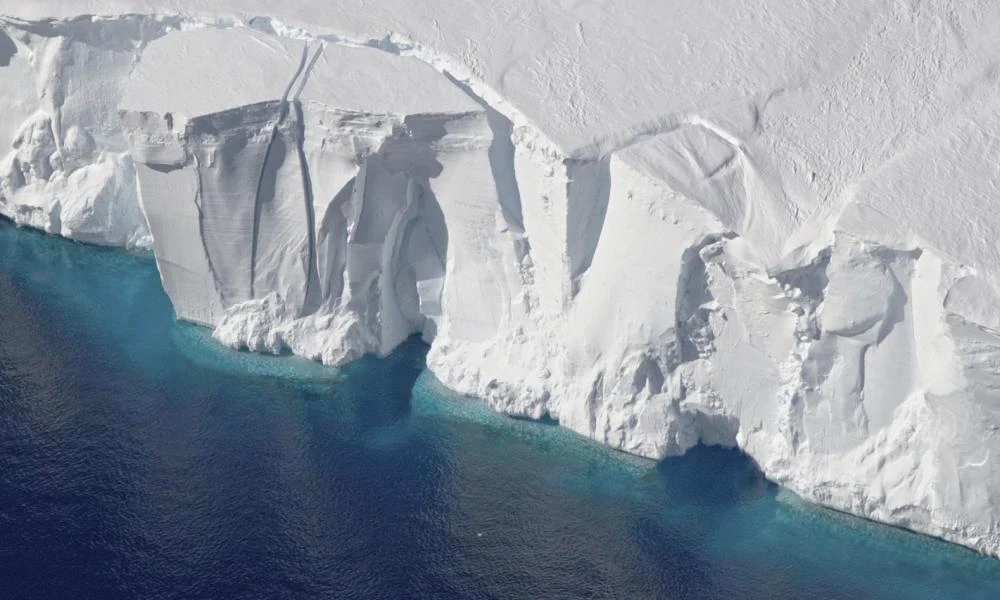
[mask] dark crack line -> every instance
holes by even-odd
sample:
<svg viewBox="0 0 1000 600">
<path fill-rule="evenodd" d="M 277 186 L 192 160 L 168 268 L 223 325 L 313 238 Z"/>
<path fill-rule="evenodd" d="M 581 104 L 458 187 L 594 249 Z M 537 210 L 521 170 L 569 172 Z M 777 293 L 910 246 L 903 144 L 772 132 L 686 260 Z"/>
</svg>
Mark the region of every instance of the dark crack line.
<svg viewBox="0 0 1000 600">
<path fill-rule="evenodd" d="M 299 63 L 293 76 L 286 86 L 281 98 L 282 105 L 281 110 L 281 121 L 286 118 L 288 111 L 288 103 L 291 92 L 296 83 L 302 75 L 307 65 L 309 53 L 309 46 L 307 42 L 303 48 Z"/>
<path fill-rule="evenodd" d="M 297 77 L 299 80 L 299 84 L 294 96 L 290 99 L 297 102 L 308 82 L 309 77 L 311 73 L 323 52 L 324 47 L 322 44 L 317 47 L 316 51 L 308 63 Z"/>
<path fill-rule="evenodd" d="M 302 315 L 312 314 L 319 306 L 317 285 L 319 282 L 318 263 L 316 244 L 316 219 L 314 201 L 314 194 L 311 181 L 311 174 L 304 146 L 305 140 L 305 126 L 302 105 L 298 100 L 293 100 L 291 104 L 295 114 L 297 133 L 296 147 L 299 158 L 305 204 L 305 212 L 307 220 L 308 254 L 307 267 L 307 276 L 302 311 Z"/>
<path fill-rule="evenodd" d="M 250 299 L 256 298 L 255 288 L 256 266 L 259 240 L 262 206 L 261 189 L 262 189 L 273 146 L 279 132 L 278 125 L 276 124 L 272 127 L 271 136 L 262 162 L 261 169 L 256 187 L 253 217 L 253 230 L 251 250 L 250 273 Z"/>
</svg>

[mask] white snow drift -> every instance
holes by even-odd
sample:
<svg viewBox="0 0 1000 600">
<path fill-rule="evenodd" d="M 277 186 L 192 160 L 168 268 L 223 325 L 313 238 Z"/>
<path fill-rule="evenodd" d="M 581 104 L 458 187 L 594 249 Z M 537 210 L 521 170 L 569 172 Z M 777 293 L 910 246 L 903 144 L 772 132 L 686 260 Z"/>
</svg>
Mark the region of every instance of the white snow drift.
<svg viewBox="0 0 1000 600">
<path fill-rule="evenodd" d="M 386 354 L 413 332 L 430 342 L 429 366 L 444 383 L 510 414 L 558 419 L 561 424 L 611 446 L 654 458 L 681 453 L 698 442 L 739 445 L 777 482 L 818 503 L 1000 553 L 1000 308 L 1000 172 L 1000 10 L 986 1 L 810 3 L 752 0 L 689 3 L 615 2 L 379 2 L 218 2 L 121 0 L 0 2 L 0 140 L 11 144 L 0 166 L 0 213 L 32 226 L 93 243 L 153 246 L 165 287 L 180 317 L 212 326 L 221 342 L 254 350 L 295 352 L 334 365 L 369 352 Z"/>
</svg>

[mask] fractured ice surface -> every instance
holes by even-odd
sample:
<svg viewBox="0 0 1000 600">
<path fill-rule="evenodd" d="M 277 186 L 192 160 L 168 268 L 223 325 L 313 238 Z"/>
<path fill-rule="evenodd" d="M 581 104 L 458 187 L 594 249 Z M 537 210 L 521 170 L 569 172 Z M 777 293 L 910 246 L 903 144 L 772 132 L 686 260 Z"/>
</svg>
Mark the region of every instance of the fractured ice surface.
<svg viewBox="0 0 1000 600">
<path fill-rule="evenodd" d="M 432 343 L 427 364 L 444 383 L 510 414 L 553 419 L 612 447 L 655 458 L 683 452 L 698 442 L 739 445 L 770 477 L 815 502 L 1000 553 L 1000 260 L 998 207 L 1000 14 L 989 2 L 900 3 L 853 0 L 833 4 L 754 0 L 689 3 L 476 1 L 458 11 L 451 0 L 404 2 L 218 2 L 119 0 L 23 3 L 0 1 L 0 140 L 10 145 L 0 164 L 0 213 L 31 226 L 94 243 L 153 246 L 165 288 L 181 318 L 209 325 L 224 344 L 272 353 L 286 349 L 334 365 L 367 353 L 386 354 L 413 332 Z"/>
</svg>

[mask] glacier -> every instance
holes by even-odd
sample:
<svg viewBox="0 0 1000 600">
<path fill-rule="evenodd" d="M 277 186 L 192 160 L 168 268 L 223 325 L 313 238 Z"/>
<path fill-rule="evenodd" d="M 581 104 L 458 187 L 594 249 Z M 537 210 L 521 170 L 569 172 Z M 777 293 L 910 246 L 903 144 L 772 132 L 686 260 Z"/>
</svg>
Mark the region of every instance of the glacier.
<svg viewBox="0 0 1000 600">
<path fill-rule="evenodd" d="M 0 214 L 24 225 L 90 243 L 153 249 L 164 286 L 180 318 L 212 327 L 218 341 L 239 349 L 294 353 L 335 366 L 370 352 L 384 356 L 413 333 L 429 342 L 428 366 L 444 384 L 512 416 L 546 418 L 619 450 L 655 458 L 681 454 L 699 442 L 740 447 L 773 480 L 812 502 L 1000 555 L 1000 435 L 1000 222 L 996 165 L 1000 156 L 1000 7 L 978 0 L 811 3 L 755 0 L 665 3 L 564 0 L 361 2 L 143 0 L 0 2 Z"/>
</svg>

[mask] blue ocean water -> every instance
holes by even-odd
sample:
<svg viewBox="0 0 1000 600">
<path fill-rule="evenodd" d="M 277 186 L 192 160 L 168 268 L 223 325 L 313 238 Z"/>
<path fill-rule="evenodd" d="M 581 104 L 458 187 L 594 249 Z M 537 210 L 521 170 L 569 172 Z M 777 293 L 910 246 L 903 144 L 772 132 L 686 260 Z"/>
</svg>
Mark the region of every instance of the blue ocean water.
<svg viewBox="0 0 1000 600">
<path fill-rule="evenodd" d="M 424 346 L 415 340 L 384 360 L 364 359 L 338 371 L 290 357 L 262 357 L 230 351 L 213 343 L 205 330 L 174 321 L 150 256 L 78 245 L 0 223 L 0 599 L 43 598 L 767 598 L 1000 598 L 1000 562 L 939 541 L 808 506 L 763 480 L 750 461 L 735 451 L 706 448 L 658 464 L 607 450 L 555 426 L 506 419 L 444 389 L 423 369 Z"/>
</svg>

